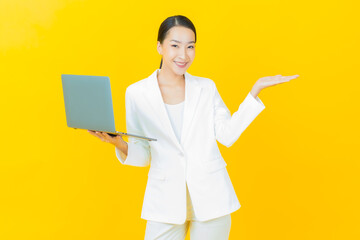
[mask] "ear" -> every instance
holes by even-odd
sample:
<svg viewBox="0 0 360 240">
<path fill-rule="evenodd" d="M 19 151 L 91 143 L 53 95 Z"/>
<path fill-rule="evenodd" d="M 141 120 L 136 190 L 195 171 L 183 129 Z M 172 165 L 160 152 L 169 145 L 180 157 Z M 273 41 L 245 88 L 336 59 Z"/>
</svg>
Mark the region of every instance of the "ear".
<svg viewBox="0 0 360 240">
<path fill-rule="evenodd" d="M 157 41 L 157 50 L 160 55 L 162 55 L 162 49 L 161 45 L 159 41 Z"/>
</svg>

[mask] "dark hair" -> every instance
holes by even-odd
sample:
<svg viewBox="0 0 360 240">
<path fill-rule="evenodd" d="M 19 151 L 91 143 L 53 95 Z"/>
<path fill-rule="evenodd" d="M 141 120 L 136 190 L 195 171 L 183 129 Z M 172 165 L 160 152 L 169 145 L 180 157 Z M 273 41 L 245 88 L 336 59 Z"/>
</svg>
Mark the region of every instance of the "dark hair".
<svg viewBox="0 0 360 240">
<path fill-rule="evenodd" d="M 191 21 L 186 17 L 182 15 L 175 15 L 165 19 L 160 26 L 158 33 L 158 38 L 157 40 L 162 44 L 164 40 L 166 37 L 167 33 L 172 27 L 177 26 L 182 26 L 190 29 L 194 32 L 195 36 L 195 43 L 196 41 L 196 31 L 195 27 Z M 163 59 L 161 59 L 160 68 L 161 70 L 162 65 Z"/>
</svg>

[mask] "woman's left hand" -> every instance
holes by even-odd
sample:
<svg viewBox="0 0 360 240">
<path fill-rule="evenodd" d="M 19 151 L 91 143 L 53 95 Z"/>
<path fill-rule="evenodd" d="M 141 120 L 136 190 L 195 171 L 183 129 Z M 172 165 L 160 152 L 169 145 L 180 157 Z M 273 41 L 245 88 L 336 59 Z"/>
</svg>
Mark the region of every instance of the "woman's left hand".
<svg viewBox="0 0 360 240">
<path fill-rule="evenodd" d="M 300 76 L 298 75 L 287 76 L 275 75 L 277 76 L 273 76 L 263 77 L 259 79 L 258 80 L 253 87 L 253 88 L 251 91 L 252 94 L 255 98 L 261 90 L 268 87 L 283 83 L 288 82 L 291 80 L 296 78 Z"/>
</svg>

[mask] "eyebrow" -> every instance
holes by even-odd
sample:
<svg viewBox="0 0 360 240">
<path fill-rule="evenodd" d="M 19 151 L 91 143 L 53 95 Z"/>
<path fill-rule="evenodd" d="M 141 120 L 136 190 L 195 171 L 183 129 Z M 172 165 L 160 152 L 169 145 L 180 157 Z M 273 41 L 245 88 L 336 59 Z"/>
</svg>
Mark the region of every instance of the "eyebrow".
<svg viewBox="0 0 360 240">
<path fill-rule="evenodd" d="M 176 40 L 171 40 L 169 41 L 174 41 L 180 43 L 182 43 L 180 41 Z M 195 41 L 190 41 L 187 43 L 195 43 Z"/>
</svg>

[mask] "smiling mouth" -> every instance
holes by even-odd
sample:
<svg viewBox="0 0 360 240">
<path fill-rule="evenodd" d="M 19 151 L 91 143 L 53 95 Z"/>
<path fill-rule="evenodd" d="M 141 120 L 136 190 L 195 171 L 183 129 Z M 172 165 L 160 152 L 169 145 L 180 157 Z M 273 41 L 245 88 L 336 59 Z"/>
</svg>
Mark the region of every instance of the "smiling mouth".
<svg viewBox="0 0 360 240">
<path fill-rule="evenodd" d="M 187 63 L 183 63 L 177 62 L 175 61 L 176 65 L 181 66 L 179 67 L 183 67 L 188 63 L 186 62 Z"/>
</svg>

